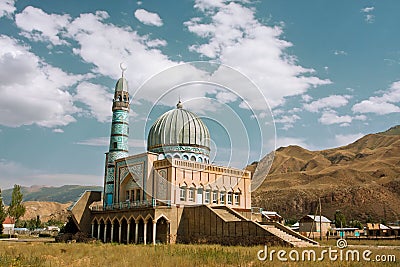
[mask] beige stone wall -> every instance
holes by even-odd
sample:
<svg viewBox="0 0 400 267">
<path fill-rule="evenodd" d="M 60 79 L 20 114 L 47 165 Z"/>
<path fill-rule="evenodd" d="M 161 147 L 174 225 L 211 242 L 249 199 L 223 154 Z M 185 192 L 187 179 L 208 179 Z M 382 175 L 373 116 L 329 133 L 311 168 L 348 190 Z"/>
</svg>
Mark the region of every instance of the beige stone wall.
<svg viewBox="0 0 400 267">
<path fill-rule="evenodd" d="M 250 245 L 263 244 L 267 243 L 271 244 L 284 246 L 285 244 L 278 238 L 272 235 L 264 229 L 252 221 L 225 221 L 209 208 L 206 206 L 197 206 L 192 207 L 185 207 L 179 225 L 177 234 L 178 236 L 177 242 L 182 243 L 216 243 L 228 245 Z"/>
<path fill-rule="evenodd" d="M 154 168 L 156 172 L 167 172 L 168 181 L 173 185 L 169 189 L 169 193 L 172 204 L 187 205 L 199 204 L 224 205 L 234 208 L 241 209 L 251 209 L 251 194 L 249 190 L 251 182 L 251 173 L 248 171 L 188 161 L 173 159 L 171 161 L 167 160 L 155 161 Z M 181 187 L 186 189 L 184 195 L 184 200 L 181 199 Z M 217 192 L 217 202 L 214 203 L 214 196 L 213 192 Z M 238 196 L 239 204 L 235 199 L 236 194 Z M 210 196 L 207 199 L 207 190 Z M 224 196 L 222 201 L 221 195 Z"/>
</svg>

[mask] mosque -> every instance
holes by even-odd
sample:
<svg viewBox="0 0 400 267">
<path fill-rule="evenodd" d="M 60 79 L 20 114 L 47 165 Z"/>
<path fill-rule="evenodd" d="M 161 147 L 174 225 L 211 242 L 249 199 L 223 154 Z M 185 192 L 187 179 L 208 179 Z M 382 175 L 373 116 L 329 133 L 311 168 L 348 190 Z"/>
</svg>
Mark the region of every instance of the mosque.
<svg viewBox="0 0 400 267">
<path fill-rule="evenodd" d="M 265 221 L 260 210 L 251 207 L 251 194 L 250 190 L 252 175 L 250 171 L 230 167 L 218 166 L 210 163 L 210 132 L 202 120 L 195 114 L 185 109 L 183 104 L 179 101 L 175 108 L 161 115 L 150 128 L 147 140 L 147 152 L 129 156 L 128 148 L 130 100 L 128 90 L 128 83 L 123 74 L 121 78 L 117 81 L 112 106 L 113 111 L 109 149 L 106 154 L 104 174 L 104 192 L 86 191 L 70 208 L 71 218 L 78 230 L 89 234 L 93 237 L 105 242 L 154 244 L 159 243 L 215 243 L 236 245 L 273 244 L 296 246 L 312 246 L 318 243 L 302 236 L 277 222 Z"/>
</svg>

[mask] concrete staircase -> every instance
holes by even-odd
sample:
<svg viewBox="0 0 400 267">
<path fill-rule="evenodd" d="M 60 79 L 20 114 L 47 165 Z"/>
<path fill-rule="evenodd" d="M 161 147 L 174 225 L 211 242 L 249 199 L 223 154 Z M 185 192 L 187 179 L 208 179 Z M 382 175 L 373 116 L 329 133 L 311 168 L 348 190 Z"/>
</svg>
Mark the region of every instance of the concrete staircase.
<svg viewBox="0 0 400 267">
<path fill-rule="evenodd" d="M 308 238 L 288 228 L 281 224 L 277 223 L 270 223 L 264 224 L 250 220 L 239 213 L 230 208 L 226 206 L 208 206 L 209 210 L 214 213 L 225 222 L 223 223 L 229 225 L 227 224 L 236 223 L 253 224 L 262 231 L 267 231 L 269 234 L 277 237 L 285 243 L 290 246 L 295 247 L 306 247 L 319 246 L 318 242 Z"/>
<path fill-rule="evenodd" d="M 279 229 L 276 225 L 270 224 L 272 225 L 261 225 L 263 228 L 272 234 L 280 238 L 288 243 L 294 247 L 303 247 L 318 246 L 318 244 L 316 241 L 305 238 L 307 237 L 302 238 L 298 236 L 297 237 L 291 233 L 289 232 L 292 230 L 285 231 L 283 228 Z"/>
<path fill-rule="evenodd" d="M 243 217 L 239 214 L 225 206 L 214 206 L 216 207 L 212 207 L 212 210 L 220 217 L 225 221 L 243 221 L 247 219 Z"/>
</svg>

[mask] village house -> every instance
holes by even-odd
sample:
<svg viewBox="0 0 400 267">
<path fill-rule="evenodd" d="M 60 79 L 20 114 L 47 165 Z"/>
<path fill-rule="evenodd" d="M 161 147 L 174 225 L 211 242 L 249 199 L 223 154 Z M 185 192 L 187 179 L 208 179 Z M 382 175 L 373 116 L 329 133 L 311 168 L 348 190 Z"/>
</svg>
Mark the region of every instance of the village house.
<svg viewBox="0 0 400 267">
<path fill-rule="evenodd" d="M 14 234 L 15 220 L 14 218 L 7 216 L 3 222 L 2 224 L 3 226 L 3 234 L 7 234 L 10 235 Z"/>
<path fill-rule="evenodd" d="M 313 215 L 306 215 L 299 220 L 299 231 L 302 235 L 313 238 L 317 238 L 320 237 L 320 232 L 322 232 L 322 237 L 326 237 L 331 229 L 331 221 L 327 218 L 325 216 Z"/>
</svg>

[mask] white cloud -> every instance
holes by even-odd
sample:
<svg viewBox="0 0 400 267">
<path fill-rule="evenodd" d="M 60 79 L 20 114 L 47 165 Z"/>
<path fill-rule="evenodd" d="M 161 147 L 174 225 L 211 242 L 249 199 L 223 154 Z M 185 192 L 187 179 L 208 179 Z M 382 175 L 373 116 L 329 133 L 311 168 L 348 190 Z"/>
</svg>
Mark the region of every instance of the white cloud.
<svg viewBox="0 0 400 267">
<path fill-rule="evenodd" d="M 78 85 L 76 89 L 78 93 L 74 96 L 74 100 L 79 101 L 85 104 L 89 107 L 90 111 L 90 115 L 95 118 L 100 122 L 106 122 L 110 121 L 112 114 L 111 105 L 113 97 L 113 94 L 109 92 L 106 87 L 100 85 L 87 82 L 83 82 Z"/>
<path fill-rule="evenodd" d="M 341 107 L 347 105 L 348 101 L 351 97 L 352 96 L 346 95 L 332 95 L 327 97 L 319 99 L 310 103 L 304 104 L 303 106 L 305 110 L 312 112 L 317 112 L 322 109 L 329 108 L 336 108 Z"/>
<path fill-rule="evenodd" d="M 262 24 L 254 17 L 255 10 L 243 6 L 235 2 L 229 3 L 199 0 L 194 6 L 204 13 L 205 18 L 194 18 L 184 23 L 189 31 L 206 40 L 205 43 L 190 46 L 190 50 L 212 59 L 217 59 L 222 63 L 237 69 L 245 74 L 256 83 L 267 98 L 272 108 L 284 103 L 284 97 L 305 93 L 309 88 L 331 83 L 329 80 L 322 80 L 312 75 L 315 70 L 305 68 L 297 64 L 295 57 L 286 53 L 285 50 L 293 44 L 280 38 L 283 32 L 280 27 L 270 27 Z M 265 102 L 257 95 L 242 91 L 240 95 L 246 95 L 248 102 L 252 108 L 260 110 L 265 107 Z"/>
<path fill-rule="evenodd" d="M 195 3 L 194 7 L 197 9 L 201 10 L 203 12 L 208 10 L 212 10 L 216 8 L 220 8 L 223 7 L 225 1 L 223 0 L 196 0 Z"/>
<path fill-rule="evenodd" d="M 371 14 L 366 14 L 365 17 L 365 21 L 368 23 L 373 23 L 375 20 L 375 16 Z"/>
<path fill-rule="evenodd" d="M 327 110 L 323 111 L 322 115 L 318 121 L 325 125 L 338 124 L 342 127 L 350 126 L 350 123 L 355 120 L 359 120 L 364 121 L 368 118 L 365 115 L 361 115 L 352 117 L 353 116 L 347 115 L 341 116 L 337 114 L 337 112 L 333 110 Z"/>
<path fill-rule="evenodd" d="M 227 103 L 236 101 L 238 99 L 236 95 L 230 92 L 223 91 L 219 91 L 216 95 L 217 102 L 218 101 L 222 103 Z"/>
<path fill-rule="evenodd" d="M 351 122 L 352 122 L 352 117 L 348 115 L 340 116 L 336 114 L 338 113 L 332 110 L 328 110 L 330 111 L 324 111 L 322 115 L 318 121 L 325 125 L 338 124 L 342 124 L 346 125 Z"/>
<path fill-rule="evenodd" d="M 165 46 L 167 45 L 167 42 L 165 40 L 157 39 L 153 39 L 155 40 L 150 40 L 146 42 L 146 44 L 148 47 L 152 47 Z"/>
<path fill-rule="evenodd" d="M 96 14 L 87 13 L 81 15 L 70 23 L 67 28 L 67 35 L 78 43 L 78 48 L 73 49 L 73 52 L 81 57 L 85 62 L 93 64 L 95 67 L 93 71 L 102 75 L 108 76 L 114 79 L 118 79 L 121 74 L 118 67 L 121 61 L 126 62 L 128 66 L 125 76 L 130 83 L 131 90 L 136 88 L 147 79 L 155 73 L 176 64 L 168 59 L 160 50 L 147 46 L 148 41 L 152 47 L 155 43 L 162 46 L 162 40 L 156 39 L 153 44 L 148 36 L 142 36 L 128 27 L 121 28 L 114 25 L 103 22 L 109 15 L 105 12 L 96 11 Z"/>
<path fill-rule="evenodd" d="M 335 135 L 334 142 L 335 142 L 335 146 L 338 147 L 346 145 L 351 143 L 364 136 L 362 135 L 364 134 L 358 133 L 356 134 L 351 134 L 343 135 L 341 134 Z"/>
<path fill-rule="evenodd" d="M 362 9 L 361 8 L 361 12 L 366 13 L 368 13 L 374 10 L 376 8 L 372 7 L 366 7 Z"/>
<path fill-rule="evenodd" d="M 275 123 L 279 123 L 284 124 L 282 128 L 282 129 L 287 130 L 293 127 L 295 122 L 300 119 L 301 119 L 298 115 L 294 114 L 290 115 L 286 115 L 282 116 L 279 118 L 275 119 Z"/>
<path fill-rule="evenodd" d="M 364 17 L 365 21 L 368 23 L 373 23 L 375 19 L 375 16 L 371 14 L 372 10 L 373 12 L 375 8 L 373 7 L 366 7 L 362 9 L 361 8 L 361 12 L 365 14 Z"/>
<path fill-rule="evenodd" d="M 309 102 L 314 98 L 309 95 L 305 94 L 301 96 L 303 101 L 305 102 Z"/>
<path fill-rule="evenodd" d="M 16 25 L 23 30 L 22 35 L 32 40 L 37 41 L 48 41 L 55 45 L 67 44 L 67 42 L 59 37 L 65 32 L 65 28 L 71 19 L 69 15 L 65 14 L 65 15 L 50 14 L 50 15 L 46 13 L 41 9 L 30 6 L 28 6 L 20 13 L 15 16 Z"/>
<path fill-rule="evenodd" d="M 142 23 L 147 25 L 158 26 L 158 27 L 163 25 L 162 19 L 160 17 L 157 13 L 150 12 L 144 9 L 137 9 L 134 14 L 135 17 Z"/>
<path fill-rule="evenodd" d="M 347 52 L 346 52 L 342 50 L 335 50 L 334 53 L 334 55 L 347 55 Z"/>
<path fill-rule="evenodd" d="M 354 113 L 374 113 L 380 115 L 384 115 L 392 113 L 399 113 L 400 111 L 400 107 L 391 103 L 385 102 L 378 102 L 370 100 L 365 100 L 361 102 L 354 105 L 352 109 Z"/>
<path fill-rule="evenodd" d="M 73 53 L 79 56 L 86 62 L 94 65 L 93 72 L 102 75 L 111 77 L 113 79 L 118 79 L 121 74 L 118 67 L 121 61 L 129 63 L 125 76 L 130 83 L 130 93 L 135 90 L 147 79 L 156 73 L 166 68 L 178 64 L 168 59 L 157 47 L 167 45 L 165 40 L 150 38 L 150 35 L 141 36 L 129 27 L 119 27 L 105 22 L 109 17 L 108 13 L 104 11 L 98 11 L 94 14 L 90 13 L 82 14 L 78 17 L 73 19 L 67 15 L 47 14 L 42 10 L 28 6 L 18 17 L 21 28 L 27 30 L 34 29 L 31 37 L 38 41 L 44 41 L 49 40 L 54 44 L 64 44 L 71 39 L 79 44 L 72 49 Z M 88 84 L 84 84 L 85 88 L 81 84 L 75 100 L 83 102 L 90 108 L 89 112 L 94 117 L 100 121 L 105 121 L 110 112 L 109 107 L 110 100 L 105 92 L 105 88 L 91 86 L 91 90 L 95 92 L 90 99 L 83 94 L 88 92 Z M 154 102 L 160 95 L 160 86 L 147 93 L 140 98 Z M 39 15 L 44 17 L 35 21 L 28 25 L 29 22 Z M 105 99 L 109 100 L 105 107 Z M 30 32 L 25 32 L 25 34 L 30 34 Z M 40 35 L 35 31 L 39 31 Z"/>
<path fill-rule="evenodd" d="M 352 111 L 356 113 L 374 113 L 380 115 L 384 115 L 392 113 L 400 113 L 400 107 L 395 104 L 400 102 L 400 81 L 392 83 L 389 89 L 380 96 L 375 96 L 371 97 L 367 100 L 364 100 L 356 104 L 352 107 Z"/>
<path fill-rule="evenodd" d="M 14 5 L 15 5 L 15 0 L 3 0 L 1 1 L 0 2 L 0 18 L 4 16 L 9 16 L 14 13 L 14 12 L 16 9 Z"/>
<path fill-rule="evenodd" d="M 0 34 L 0 124 L 7 126 L 14 127 L 25 125 L 36 124 L 40 126 L 49 127 L 63 126 L 75 121 L 75 117 L 71 116 L 80 110 L 73 105 L 72 96 L 67 89 L 86 77 L 82 75 L 71 75 L 42 61 L 40 58 L 29 51 L 30 48 L 19 44 L 16 40 Z"/>
<path fill-rule="evenodd" d="M 56 133 L 63 133 L 64 131 L 64 130 L 60 128 L 56 128 L 56 129 L 51 130 Z"/>
</svg>

